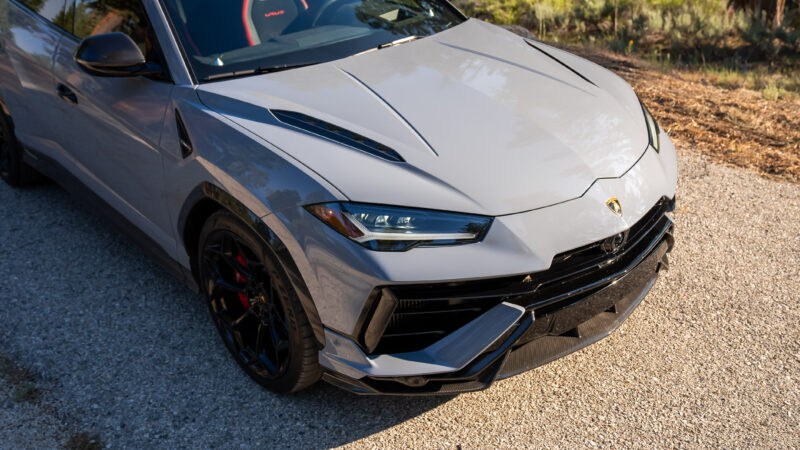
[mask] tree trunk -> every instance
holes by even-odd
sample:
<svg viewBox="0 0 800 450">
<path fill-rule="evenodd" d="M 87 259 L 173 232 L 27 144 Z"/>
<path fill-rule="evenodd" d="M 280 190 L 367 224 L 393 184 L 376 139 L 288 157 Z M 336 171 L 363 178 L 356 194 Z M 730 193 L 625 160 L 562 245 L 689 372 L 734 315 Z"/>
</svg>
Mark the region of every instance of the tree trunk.
<svg viewBox="0 0 800 450">
<path fill-rule="evenodd" d="M 772 20 L 773 27 L 777 27 L 782 24 L 784 17 L 784 12 L 786 4 L 786 0 L 730 0 L 730 3 L 734 8 L 748 10 L 754 12 L 766 11 L 768 16 L 767 18 Z"/>
<path fill-rule="evenodd" d="M 613 24 L 614 36 L 616 39 L 618 32 L 618 0 L 614 0 L 614 13 Z"/>
<path fill-rule="evenodd" d="M 773 18 L 773 27 L 778 28 L 782 24 L 784 16 L 785 4 L 785 0 L 775 0 L 775 6 Z"/>
</svg>

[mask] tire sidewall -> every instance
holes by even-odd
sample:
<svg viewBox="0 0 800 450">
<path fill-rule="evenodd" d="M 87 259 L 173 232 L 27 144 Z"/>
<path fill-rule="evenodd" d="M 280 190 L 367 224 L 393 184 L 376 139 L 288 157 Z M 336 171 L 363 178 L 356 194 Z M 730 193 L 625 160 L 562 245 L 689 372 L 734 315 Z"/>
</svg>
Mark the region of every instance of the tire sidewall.
<svg viewBox="0 0 800 450">
<path fill-rule="evenodd" d="M 265 379 L 246 365 L 236 350 L 223 338 L 224 343 L 242 369 L 254 380 L 266 388 L 279 393 L 292 392 L 298 383 L 302 369 L 302 341 L 299 314 L 305 314 L 299 307 L 299 300 L 283 269 L 272 251 L 258 235 L 227 211 L 214 213 L 201 230 L 198 249 L 198 271 L 200 286 L 214 323 L 221 335 L 223 331 L 220 324 L 214 318 L 205 270 L 202 266 L 205 248 L 210 237 L 219 232 L 227 232 L 233 234 L 252 250 L 263 264 L 278 293 L 288 327 L 290 345 L 288 366 L 282 376 L 274 380 Z"/>
</svg>

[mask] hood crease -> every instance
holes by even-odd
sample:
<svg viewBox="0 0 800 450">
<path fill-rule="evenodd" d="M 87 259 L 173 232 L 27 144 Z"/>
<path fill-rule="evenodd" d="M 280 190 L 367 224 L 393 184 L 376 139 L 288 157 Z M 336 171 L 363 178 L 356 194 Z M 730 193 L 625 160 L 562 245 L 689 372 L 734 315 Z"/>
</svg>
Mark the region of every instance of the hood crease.
<svg viewBox="0 0 800 450">
<path fill-rule="evenodd" d="M 471 49 L 461 47 L 456 45 L 439 41 L 435 41 L 439 44 L 450 48 L 469 53 L 510 65 L 546 78 L 551 80 L 581 91 L 589 95 L 595 95 L 590 92 L 570 83 L 534 69 L 530 67 L 507 60 L 490 54 Z"/>
<path fill-rule="evenodd" d="M 197 92 L 206 104 L 264 138 L 322 176 L 352 201 L 500 216 L 529 211 L 580 198 L 597 180 L 619 178 L 632 168 L 648 148 L 648 132 L 636 93 L 611 73 L 566 56 L 554 48 L 542 47 L 560 58 L 554 59 L 513 33 L 473 19 L 432 36 L 376 51 L 297 69 L 201 85 Z M 388 161 L 338 143 L 310 135 L 273 120 L 270 109 L 293 111 L 318 119 L 392 148 L 405 159 L 404 163 Z M 578 79 L 572 66 L 595 84 Z"/>
<path fill-rule="evenodd" d="M 429 149 L 435 156 L 440 156 L 430 144 L 408 120 L 388 102 L 381 96 L 356 76 L 349 72 L 339 67 L 336 68 L 350 78 L 351 80 L 370 94 L 390 112 L 402 123 L 407 127 L 409 131 L 417 137 L 421 143 Z"/>
</svg>

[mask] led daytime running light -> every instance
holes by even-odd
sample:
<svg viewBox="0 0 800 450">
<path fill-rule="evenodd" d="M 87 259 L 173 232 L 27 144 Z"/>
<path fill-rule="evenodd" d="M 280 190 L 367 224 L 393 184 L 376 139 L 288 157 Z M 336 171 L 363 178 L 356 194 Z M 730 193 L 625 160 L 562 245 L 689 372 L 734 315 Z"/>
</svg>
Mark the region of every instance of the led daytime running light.
<svg viewBox="0 0 800 450">
<path fill-rule="evenodd" d="M 465 244 L 479 242 L 485 235 L 494 219 L 489 217 L 458 213 L 389 206 L 342 202 L 333 202 L 307 206 L 308 211 L 338 233 L 367 248 L 378 251 L 405 251 L 417 246 L 440 246 Z"/>
</svg>

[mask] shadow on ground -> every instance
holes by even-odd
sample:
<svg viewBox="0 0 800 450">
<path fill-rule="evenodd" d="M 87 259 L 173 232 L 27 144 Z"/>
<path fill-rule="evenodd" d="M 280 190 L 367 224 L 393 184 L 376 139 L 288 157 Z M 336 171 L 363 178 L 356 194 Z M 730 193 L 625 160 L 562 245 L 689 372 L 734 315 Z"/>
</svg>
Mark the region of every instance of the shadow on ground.
<svg viewBox="0 0 800 450">
<path fill-rule="evenodd" d="M 65 420 L 69 428 L 96 432 L 111 446 L 271 446 L 329 447 L 350 443 L 416 417 L 449 401 L 452 397 L 359 397 L 321 382 L 305 391 L 281 397 L 261 388 L 242 373 L 227 352 L 211 322 L 204 301 L 164 271 L 132 243 L 53 184 L 23 190 L 0 187 L 0 233 L 8 244 L 0 250 L 0 302 L 0 351 L 8 352 L 20 366 L 31 370 L 42 387 L 42 406 Z"/>
</svg>

